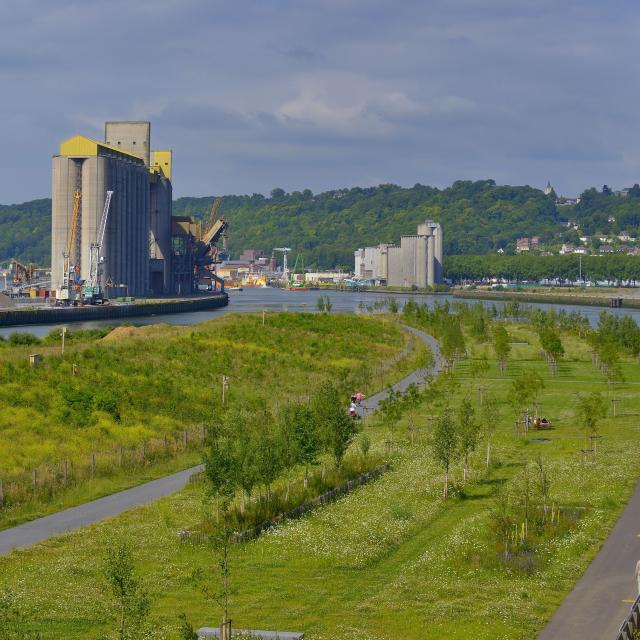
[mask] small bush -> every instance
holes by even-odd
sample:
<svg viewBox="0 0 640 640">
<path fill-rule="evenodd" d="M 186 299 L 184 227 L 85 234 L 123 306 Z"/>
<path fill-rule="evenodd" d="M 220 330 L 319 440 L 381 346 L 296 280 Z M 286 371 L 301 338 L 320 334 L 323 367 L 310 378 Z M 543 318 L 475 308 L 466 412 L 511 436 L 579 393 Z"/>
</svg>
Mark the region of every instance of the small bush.
<svg viewBox="0 0 640 640">
<path fill-rule="evenodd" d="M 8 341 L 12 345 L 31 345 L 38 344 L 42 341 L 33 334 L 27 333 L 16 332 L 11 334 Z"/>
</svg>

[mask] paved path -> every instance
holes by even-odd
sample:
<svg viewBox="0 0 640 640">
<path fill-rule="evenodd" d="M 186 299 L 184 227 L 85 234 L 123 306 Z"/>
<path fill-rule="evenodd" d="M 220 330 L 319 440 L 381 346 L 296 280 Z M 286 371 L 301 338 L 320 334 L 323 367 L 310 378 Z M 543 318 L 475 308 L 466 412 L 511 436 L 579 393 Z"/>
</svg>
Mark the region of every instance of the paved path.
<svg viewBox="0 0 640 640">
<path fill-rule="evenodd" d="M 182 489 L 193 474 L 202 469 L 202 464 L 182 471 L 69 509 L 46 516 L 0 532 L 0 556 L 5 555 L 14 549 L 27 547 L 54 536 L 69 532 L 117 515 L 132 508 L 149 503 Z M 427 375 L 437 373 L 441 368 L 441 358 L 438 344 L 434 338 L 423 332 L 409 327 L 404 327 L 409 331 L 423 340 L 432 350 L 434 354 L 435 364 L 432 368 L 415 371 L 395 385 L 394 389 L 404 390 L 412 383 L 421 382 Z M 369 412 L 375 411 L 380 401 L 388 394 L 385 389 L 362 402 Z"/>
<path fill-rule="evenodd" d="M 619 628 L 638 594 L 635 576 L 635 566 L 640 557 L 640 485 L 639 483 L 619 520 L 603 546 L 572 591 L 568 594 L 547 625 L 538 636 L 538 640 L 615 640 Z"/>
<path fill-rule="evenodd" d="M 420 338 L 429 347 L 432 352 L 434 360 L 434 364 L 430 367 L 416 370 L 400 381 L 391 387 L 395 390 L 405 391 L 410 384 L 420 384 L 426 377 L 435 375 L 442 370 L 444 363 L 440 351 L 439 344 L 433 337 L 426 333 L 417 329 L 403 325 L 403 328 Z M 359 415 L 370 414 L 377 410 L 380 402 L 388 395 L 388 390 L 385 389 L 363 400 L 358 410 Z"/>
<path fill-rule="evenodd" d="M 112 517 L 134 507 L 149 503 L 183 488 L 193 474 L 201 469 L 202 464 L 159 479 L 71 508 L 40 518 L 0 532 L 0 556 L 8 554 L 11 550 L 30 546 L 53 536 L 72 531 L 107 518 Z"/>
</svg>

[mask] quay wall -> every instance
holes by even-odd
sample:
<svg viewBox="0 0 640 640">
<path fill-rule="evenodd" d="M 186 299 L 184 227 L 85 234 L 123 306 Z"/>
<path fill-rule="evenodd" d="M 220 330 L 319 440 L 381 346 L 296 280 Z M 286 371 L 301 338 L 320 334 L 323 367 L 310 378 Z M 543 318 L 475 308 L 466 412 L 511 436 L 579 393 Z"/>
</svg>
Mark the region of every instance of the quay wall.
<svg viewBox="0 0 640 640">
<path fill-rule="evenodd" d="M 206 296 L 182 299 L 162 300 L 149 300 L 127 304 L 111 304 L 95 306 L 71 307 L 56 307 L 37 309 L 18 309 L 14 308 L 0 311 L 0 327 L 36 324 L 55 324 L 67 322 L 79 322 L 103 319 L 118 318 L 203 311 L 222 307 L 228 305 L 228 293 L 221 292 L 216 294 Z"/>
</svg>

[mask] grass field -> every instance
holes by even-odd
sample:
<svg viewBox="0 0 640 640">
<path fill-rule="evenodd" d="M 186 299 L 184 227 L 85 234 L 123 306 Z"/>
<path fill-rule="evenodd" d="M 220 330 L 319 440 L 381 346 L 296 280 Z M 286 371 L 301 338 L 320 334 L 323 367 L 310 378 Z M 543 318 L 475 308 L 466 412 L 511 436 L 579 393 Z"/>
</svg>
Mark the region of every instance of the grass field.
<svg viewBox="0 0 640 640">
<path fill-rule="evenodd" d="M 231 315 L 193 327 L 148 326 L 143 328 L 121 327 L 105 337 L 80 335 L 67 341 L 65 353 L 61 355 L 58 337 L 35 345 L 0 344 L 0 479 L 4 484 L 5 505 L 0 510 L 0 529 L 199 463 L 200 455 L 195 449 L 210 418 L 220 411 L 222 374 L 230 377 L 226 400 L 274 410 L 276 406 L 311 395 L 323 379 L 337 380 L 346 400 L 353 389 L 378 390 L 401 376 L 425 358 L 425 348 L 399 329 L 396 323 L 362 317 L 294 314 L 269 314 L 263 326 L 261 315 Z M 36 351 L 42 355 L 42 363 L 36 368 L 28 365 L 28 354 Z M 190 430 L 190 448 L 184 448 L 183 430 Z M 66 489 L 64 483 L 64 461 L 68 461 Z M 32 472 L 37 469 L 35 496 Z M 405 349 L 405 358 L 392 360 Z M 72 374 L 74 362 L 77 366 L 77 376 Z"/>
<path fill-rule="evenodd" d="M 594 390 L 609 393 L 602 374 L 591 362 L 590 349 L 578 338 L 562 335 L 566 354 L 554 378 L 542 358 L 536 334 L 526 325 L 511 325 L 507 327 L 514 345 L 505 376 L 500 376 L 493 362 L 483 382 L 499 400 L 493 439 L 493 466 L 485 470 L 483 443 L 472 458 L 471 479 L 463 488 L 459 463 L 455 468 L 453 498 L 442 500 L 442 472 L 433 459 L 429 442 L 432 420 L 447 400 L 454 406 L 466 396 L 476 402 L 478 380 L 471 377 L 473 359 L 492 354 L 489 346 L 474 343 L 450 379 L 443 378 L 415 411 L 412 419 L 421 430 L 411 445 L 406 433 L 407 414 L 394 429 L 398 448 L 392 456 L 393 469 L 374 483 L 307 517 L 278 528 L 253 542 L 234 546 L 231 555 L 231 616 L 236 627 L 305 631 L 309 640 L 369 640 L 458 638 L 501 639 L 532 639 L 576 580 L 612 526 L 638 478 L 640 411 L 637 365 L 630 360 L 622 363 L 626 381 L 616 387 L 618 417 L 603 419 L 600 430 L 603 437 L 595 462 L 579 462 L 586 437 L 573 416 L 576 394 Z M 67 535 L 0 559 L 2 582 L 16 594 L 33 627 L 49 638 L 91 638 L 108 626 L 111 610 L 102 574 L 104 548 L 115 540 L 128 540 L 135 546 L 138 571 L 153 600 L 151 618 L 156 630 L 154 638 L 177 638 L 177 614 L 185 611 L 195 626 L 219 624 L 220 607 L 206 598 L 190 577 L 198 569 L 216 585 L 218 555 L 211 548 L 178 544 L 178 532 L 201 521 L 206 505 L 203 486 L 196 483 L 177 495 L 74 534 Z M 548 504 L 581 512 L 576 525 L 537 544 L 528 570 L 500 562 L 493 527 L 497 493 L 521 493 L 525 477 L 535 484 L 534 461 L 540 458 L 550 481 Z M 539 373 L 546 386 L 540 395 L 541 413 L 552 421 L 553 430 L 516 436 L 506 396 L 513 377 L 531 369 Z M 374 419 L 366 427 L 378 455 L 384 455 L 387 428 Z M 544 443 L 530 442 L 538 437 L 550 440 Z"/>
</svg>

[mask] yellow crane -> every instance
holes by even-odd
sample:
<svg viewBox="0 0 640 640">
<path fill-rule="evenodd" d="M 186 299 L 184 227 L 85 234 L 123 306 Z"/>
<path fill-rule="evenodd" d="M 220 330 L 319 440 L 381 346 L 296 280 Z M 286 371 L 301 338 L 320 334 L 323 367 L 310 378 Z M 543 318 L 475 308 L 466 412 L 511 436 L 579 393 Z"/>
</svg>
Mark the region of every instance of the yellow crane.
<svg viewBox="0 0 640 640">
<path fill-rule="evenodd" d="M 76 240 L 79 216 L 81 193 L 78 189 L 74 193 L 74 201 L 71 222 L 68 234 L 66 250 L 63 254 L 64 259 L 63 263 L 62 286 L 57 296 L 57 300 L 70 301 L 70 278 L 71 270 L 76 270 L 76 266 L 73 264 L 72 257 L 75 258 L 74 252 Z"/>
</svg>

